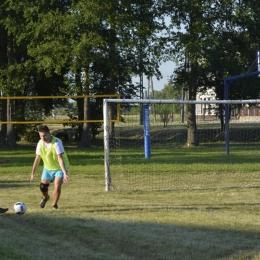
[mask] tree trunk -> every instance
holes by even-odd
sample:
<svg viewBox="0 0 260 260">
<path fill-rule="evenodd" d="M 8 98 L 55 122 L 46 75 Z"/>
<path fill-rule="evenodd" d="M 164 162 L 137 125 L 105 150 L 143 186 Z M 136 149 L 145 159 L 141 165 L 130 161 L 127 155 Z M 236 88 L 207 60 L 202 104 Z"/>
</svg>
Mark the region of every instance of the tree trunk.
<svg viewBox="0 0 260 260">
<path fill-rule="evenodd" d="M 89 124 L 87 123 L 83 123 L 82 133 L 79 145 L 80 148 L 87 147 L 89 147 L 90 143 L 89 136 Z M 85 120 L 89 119 L 89 115 L 88 117 L 89 111 L 89 98 L 84 98 L 84 103 L 83 108 L 84 114 L 83 119 Z"/>
<path fill-rule="evenodd" d="M 110 32 L 110 37 L 109 48 L 110 46 L 109 52 L 110 50 L 109 57 L 110 68 L 109 75 L 109 94 L 115 94 L 116 85 L 115 87 L 116 81 L 115 74 L 116 70 L 115 49 L 115 44 L 116 34 L 115 30 L 111 29 Z M 115 146 L 115 139 L 114 122 L 109 122 L 109 134 L 110 146 L 113 147 Z M 111 103 L 110 102 L 108 109 L 108 113 L 109 119 L 115 119 L 115 108 L 114 110 L 115 104 Z"/>
<path fill-rule="evenodd" d="M 14 125 L 12 124 L 7 124 L 7 141 L 8 147 L 13 148 L 17 147 L 16 146 L 16 140 L 15 136 Z M 14 100 L 8 99 L 7 102 L 7 121 L 14 121 Z"/>
<path fill-rule="evenodd" d="M 83 111 L 84 107 L 84 100 L 81 98 L 77 98 L 76 103 L 77 101 L 77 106 L 78 120 L 82 120 L 84 119 L 84 115 Z M 80 140 L 82 135 L 83 124 L 79 123 L 81 124 L 78 124 L 78 140 Z"/>
<path fill-rule="evenodd" d="M 225 128 L 224 115 L 223 111 L 224 113 L 223 106 L 221 103 L 219 106 L 219 112 L 220 122 L 221 128 L 221 132 L 224 132 L 225 130 Z"/>
<path fill-rule="evenodd" d="M 89 123 L 83 123 L 82 132 L 79 145 L 80 148 L 85 147 L 89 147 L 90 145 L 90 130 Z M 83 107 L 83 118 L 84 120 L 88 120 L 89 119 L 90 111 L 89 98 L 84 98 Z M 89 95 L 89 86 L 88 73 L 88 69 L 87 67 L 84 71 L 84 93 L 85 95 Z"/>
<path fill-rule="evenodd" d="M 196 114 L 196 105 L 194 104 L 188 104 L 187 107 L 187 126 L 188 130 L 187 137 L 187 146 L 198 146 L 199 144 L 197 136 Z M 196 65 L 192 64 L 191 65 L 190 77 L 189 90 L 189 100 L 196 100 L 197 84 L 197 70 Z"/>
<path fill-rule="evenodd" d="M 7 100 L 3 99 L 2 101 L 1 112 L 1 121 L 5 122 L 6 120 L 7 122 Z M 2 143 L 5 143 L 6 142 L 7 126 L 6 124 L 1 124 L 0 139 Z"/>
<path fill-rule="evenodd" d="M 15 148 L 16 146 L 16 140 L 15 136 L 14 125 L 12 124 L 8 124 L 7 127 L 7 143 L 10 148 Z M 7 50 L 8 62 L 8 66 L 9 66 L 13 65 L 14 61 L 14 53 L 13 40 L 13 36 L 12 34 L 8 36 Z M 14 121 L 14 100 L 8 99 L 7 102 L 7 121 Z M 10 95 L 13 91 L 11 90 L 13 89 L 12 82 L 12 75 L 9 71 L 9 73 L 7 81 L 9 92 Z"/>
</svg>

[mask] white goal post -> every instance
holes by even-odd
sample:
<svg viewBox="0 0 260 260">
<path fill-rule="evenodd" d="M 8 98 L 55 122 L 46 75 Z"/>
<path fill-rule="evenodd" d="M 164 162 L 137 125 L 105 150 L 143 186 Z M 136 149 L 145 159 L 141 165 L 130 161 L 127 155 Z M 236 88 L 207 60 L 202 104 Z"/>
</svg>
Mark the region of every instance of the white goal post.
<svg viewBox="0 0 260 260">
<path fill-rule="evenodd" d="M 224 113 L 227 113 L 229 105 L 250 104 L 260 104 L 260 99 L 240 100 L 164 100 L 144 99 L 140 100 L 134 99 L 113 99 L 107 98 L 109 99 L 103 99 L 103 118 L 104 126 L 103 124 L 104 130 L 104 158 L 105 180 L 105 190 L 107 191 L 111 190 L 111 186 L 112 180 L 111 180 L 110 157 L 110 139 L 109 141 L 110 136 L 109 131 L 110 131 L 109 126 L 111 121 L 109 117 L 109 103 L 120 104 L 134 104 L 132 105 L 141 104 L 147 105 L 158 104 L 191 104 L 195 105 L 200 104 L 211 105 L 224 104 L 226 109 Z M 226 123 L 230 120 L 225 120 L 225 129 L 226 151 L 227 155 L 229 152 L 228 144 L 229 140 L 229 124 Z"/>
</svg>

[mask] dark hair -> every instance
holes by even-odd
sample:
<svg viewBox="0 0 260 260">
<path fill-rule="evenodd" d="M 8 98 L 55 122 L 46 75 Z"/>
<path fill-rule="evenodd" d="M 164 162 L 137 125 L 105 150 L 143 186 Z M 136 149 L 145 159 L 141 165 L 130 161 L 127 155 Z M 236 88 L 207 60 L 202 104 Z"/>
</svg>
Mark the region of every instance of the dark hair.
<svg viewBox="0 0 260 260">
<path fill-rule="evenodd" d="M 49 126 L 43 125 L 42 125 L 38 128 L 38 132 L 48 132 L 49 134 L 50 131 L 48 127 Z"/>
</svg>

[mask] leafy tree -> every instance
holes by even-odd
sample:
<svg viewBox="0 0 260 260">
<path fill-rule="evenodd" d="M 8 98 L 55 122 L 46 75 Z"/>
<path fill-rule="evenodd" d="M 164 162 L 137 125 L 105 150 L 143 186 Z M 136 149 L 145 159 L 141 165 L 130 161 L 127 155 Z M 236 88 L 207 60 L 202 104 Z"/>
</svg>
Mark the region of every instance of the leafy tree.
<svg viewBox="0 0 260 260">
<path fill-rule="evenodd" d="M 222 22 L 224 28 L 218 32 L 218 37 L 214 45 L 207 49 L 204 54 L 204 59 L 207 61 L 205 66 L 201 68 L 199 73 L 198 90 L 202 92 L 209 88 L 215 89 L 216 97 L 218 99 L 224 99 L 224 95 L 223 78 L 243 74 L 244 74 L 256 69 L 256 64 L 255 60 L 256 56 L 256 49 L 258 49 L 259 33 L 256 28 L 259 24 L 259 21 L 257 13 L 258 7 L 256 1 L 230 1 L 225 8 L 225 18 Z M 257 77 L 253 78 L 247 78 L 239 80 L 234 80 L 229 86 L 228 92 L 229 94 L 229 99 L 246 99 L 257 98 L 259 95 L 259 81 Z M 224 130 L 224 106 L 220 104 L 216 113 L 220 116 L 222 130 Z M 242 105 L 233 105 L 230 110 L 240 108 Z"/>
<path fill-rule="evenodd" d="M 168 9 L 168 14 L 171 18 L 171 22 L 169 28 L 169 38 L 171 45 L 170 51 L 174 57 L 180 60 L 187 58 L 189 59 L 188 67 L 183 69 L 182 71 L 189 70 L 187 77 L 187 83 L 189 94 L 189 100 L 195 100 L 198 87 L 197 81 L 198 79 L 198 72 L 201 66 L 203 66 L 204 51 L 215 41 L 214 33 L 216 22 L 218 16 L 217 13 L 218 11 L 217 4 L 209 0 L 202 1 L 194 0 L 186 0 L 184 1 L 174 0 L 165 2 Z M 198 145 L 195 109 L 195 105 L 188 104 L 187 107 L 187 125 L 188 129 L 187 144 L 189 146 L 194 146 Z"/>
<path fill-rule="evenodd" d="M 169 80 L 168 84 L 164 85 L 164 88 L 160 91 L 154 91 L 154 99 L 169 99 L 176 100 L 180 99 L 182 95 L 181 92 L 181 88 L 174 84 L 172 80 Z M 166 104 L 165 103 L 164 108 L 167 109 L 167 114 L 169 114 L 171 112 L 175 114 L 180 113 L 181 111 L 181 106 L 178 104 Z M 160 105 L 156 105 L 155 108 L 155 109 L 157 112 L 161 110 Z"/>
<path fill-rule="evenodd" d="M 158 60 L 151 61 L 153 56 L 149 53 L 142 53 L 142 66 L 140 66 L 140 58 L 138 55 L 140 44 L 140 39 L 143 39 L 142 44 L 147 47 L 152 46 L 143 41 L 152 41 L 151 38 L 155 31 L 156 20 L 154 3 L 156 1 L 114 1 L 116 0 L 102 1 L 79 0 L 77 1 L 65 1 L 58 3 L 36 1 L 35 5 L 30 5 L 26 10 L 26 16 L 28 20 L 27 30 L 31 33 L 31 38 L 29 46 L 29 54 L 37 60 L 37 65 L 40 70 L 44 69 L 49 76 L 53 71 L 58 74 L 63 75 L 62 69 L 66 67 L 70 73 L 67 73 L 70 84 L 70 94 L 82 95 L 97 94 L 110 94 L 119 93 L 124 96 L 135 95 L 136 90 L 131 83 L 131 74 L 137 74 L 146 71 L 158 73 Z M 81 98 L 78 102 L 78 119 L 88 119 L 90 114 L 90 103 L 88 99 L 83 100 Z M 84 124 L 81 129 L 81 146 L 88 146 L 89 124 Z M 113 117 L 113 109 L 110 109 L 110 116 Z M 113 123 L 110 128 L 113 129 Z"/>
<path fill-rule="evenodd" d="M 46 73 L 45 68 L 40 69 L 38 62 L 29 53 L 30 45 L 32 41 L 32 27 L 28 26 L 28 10 L 31 10 L 32 3 L 21 2 L 17 1 L 4 1 L 1 5 L 1 9 L 0 26 L 2 30 L 1 45 L 1 54 L 0 74 L 1 90 L 3 94 L 7 96 L 34 95 L 58 95 L 63 92 L 61 89 L 65 87 L 64 78 L 53 71 Z M 25 100 L 15 100 L 11 99 L 7 100 L 6 121 L 24 120 L 28 113 Z M 8 124 L 7 127 L 7 139 L 9 147 L 16 147 L 16 142 L 15 137 L 19 134 L 25 131 L 28 126 L 21 127 Z M 52 108 L 54 101 L 50 99 L 46 101 L 40 100 L 38 105 L 42 106 L 46 113 L 49 113 Z M 5 128 L 1 128 L 1 139 L 5 139 Z M 5 120 L 5 108 L 2 106 L 2 120 Z M 28 4 L 25 9 L 25 4 Z M 35 5 L 32 6 L 36 9 Z M 54 102 L 60 102 L 60 100 Z"/>
<path fill-rule="evenodd" d="M 164 127 L 166 127 L 169 121 L 169 115 L 170 113 L 169 106 L 168 106 L 164 104 L 160 106 L 159 105 L 158 112 L 160 116 L 160 118 L 164 125 Z"/>
<path fill-rule="evenodd" d="M 169 10 L 168 14 L 171 18 L 171 23 L 168 31 L 169 35 L 168 39 L 172 45 L 168 49 L 172 55 L 180 63 L 175 72 L 174 83 L 179 86 L 182 86 L 183 90 L 188 90 L 188 99 L 195 100 L 197 91 L 202 91 L 214 85 L 218 98 L 223 98 L 223 77 L 240 74 L 243 70 L 250 59 L 250 50 L 242 47 L 248 46 L 250 38 L 247 29 L 241 30 L 242 27 L 247 28 L 244 22 L 248 19 L 255 22 L 258 19 L 253 17 L 254 10 L 247 7 L 250 2 L 252 6 L 256 7 L 257 1 L 197 1 L 164 1 Z M 199 145 L 198 141 L 196 137 L 196 128 L 195 105 L 187 105 L 187 117 L 188 131 L 187 142 L 188 146 Z M 223 110 L 221 105 L 219 109 L 220 118 L 223 120 Z"/>
</svg>

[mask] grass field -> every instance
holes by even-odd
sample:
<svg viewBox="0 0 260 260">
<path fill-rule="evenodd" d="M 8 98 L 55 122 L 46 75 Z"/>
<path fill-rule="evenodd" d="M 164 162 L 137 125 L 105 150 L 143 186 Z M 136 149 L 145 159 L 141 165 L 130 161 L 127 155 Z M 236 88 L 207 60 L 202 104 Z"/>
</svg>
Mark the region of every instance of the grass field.
<svg viewBox="0 0 260 260">
<path fill-rule="evenodd" d="M 65 147 L 71 161 L 70 183 L 63 185 L 58 211 L 52 211 L 50 201 L 43 210 L 39 206 L 41 195 L 39 189 L 41 167 L 39 167 L 33 183 L 29 182 L 31 169 L 34 158 L 35 145 L 23 145 L 14 150 L 10 150 L 2 146 L 0 152 L 0 158 L 11 158 L 11 164 L 1 165 L 0 170 L 1 207 L 10 207 L 9 212 L 0 215 L 0 259 L 104 259 L 121 260 L 154 259 L 158 260 L 169 259 L 191 260 L 212 259 L 226 259 L 231 260 L 260 259 L 260 190 L 256 188 L 239 188 L 161 191 L 154 192 L 128 191 L 119 191 L 105 192 L 103 157 L 103 148 L 79 149 L 73 146 Z M 24 201 L 27 206 L 27 211 L 24 216 L 15 215 L 12 211 L 12 205 L 18 201 Z M 237 154 L 234 158 L 233 169 L 241 172 Z M 50 193 L 54 186 L 50 185 Z M 157 161 L 158 167 L 161 161 Z"/>
</svg>

